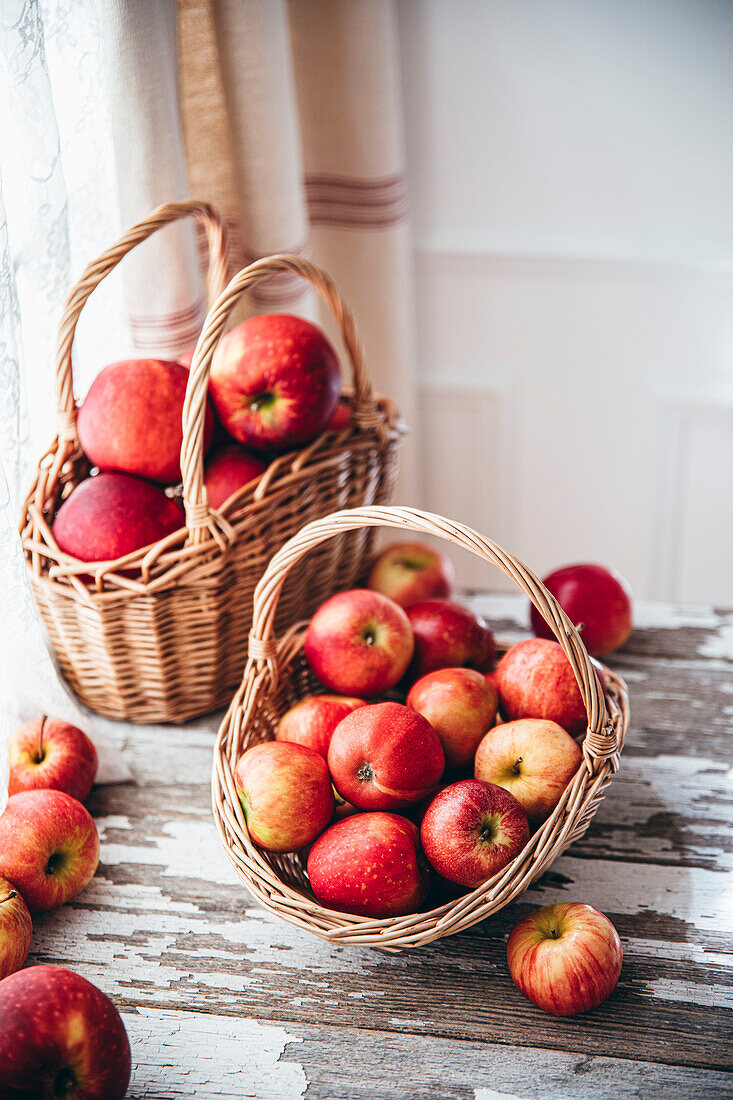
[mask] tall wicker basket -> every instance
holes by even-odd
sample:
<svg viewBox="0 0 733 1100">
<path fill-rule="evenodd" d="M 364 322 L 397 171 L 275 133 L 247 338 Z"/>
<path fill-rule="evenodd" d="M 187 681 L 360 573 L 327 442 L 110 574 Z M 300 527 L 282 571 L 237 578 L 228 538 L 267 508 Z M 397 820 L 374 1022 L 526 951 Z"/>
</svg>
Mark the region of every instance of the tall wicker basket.
<svg viewBox="0 0 733 1100">
<path fill-rule="evenodd" d="M 288 922 L 333 943 L 374 946 L 393 951 L 416 947 L 462 930 L 500 910 L 525 890 L 573 840 L 584 834 L 615 773 L 629 724 L 628 692 L 623 680 L 604 668 L 608 684 L 606 699 L 578 632 L 546 588 L 519 560 L 470 528 L 432 514 L 401 507 L 367 507 L 339 512 L 307 525 L 273 557 L 255 591 L 253 624 L 243 681 L 221 725 L 215 746 L 212 785 L 213 812 L 220 838 L 240 880 L 264 907 Z M 468 894 L 432 910 L 397 918 L 371 919 L 326 909 L 313 898 L 300 855 L 274 855 L 252 844 L 234 783 L 234 768 L 243 750 L 273 737 L 282 714 L 305 695 L 324 690 L 313 677 L 302 654 L 306 623 L 296 624 L 278 641 L 274 634 L 279 597 L 288 577 L 316 547 L 349 531 L 384 526 L 441 537 L 476 554 L 508 575 L 531 600 L 549 624 L 570 661 L 586 706 L 588 717 L 581 764 L 551 816 L 533 834 L 522 852 L 504 869 Z"/>
<path fill-rule="evenodd" d="M 71 294 L 61 323 L 57 355 L 58 434 L 39 466 L 36 480 L 25 503 L 21 534 L 32 589 L 61 670 L 80 701 L 105 716 L 141 722 L 181 722 L 227 704 L 242 674 L 255 585 L 274 552 L 305 524 L 340 507 L 388 502 L 393 488 L 403 427 L 393 403 L 373 394 L 352 316 L 328 275 L 311 262 L 284 254 L 253 263 L 227 283 L 221 220 L 206 203 L 186 202 L 162 205 L 87 268 Z M 204 223 L 210 245 L 209 284 L 216 300 L 209 311 L 192 361 L 183 415 L 182 489 L 186 526 L 162 541 L 112 562 L 85 564 L 61 552 L 49 528 L 58 506 L 90 471 L 77 436 L 71 357 L 76 323 L 91 292 L 133 247 L 170 222 L 189 215 Z M 209 508 L 203 480 L 203 433 L 208 377 L 213 354 L 232 309 L 245 291 L 264 279 L 283 272 L 296 273 L 318 289 L 337 318 L 354 380 L 348 395 L 352 423 L 344 430 L 327 432 L 303 450 L 276 458 L 261 477 L 235 494 L 219 512 Z M 280 607 L 279 623 L 287 625 L 309 613 L 337 588 L 357 582 L 371 551 L 371 532 L 353 532 L 310 556 L 289 582 Z"/>
</svg>

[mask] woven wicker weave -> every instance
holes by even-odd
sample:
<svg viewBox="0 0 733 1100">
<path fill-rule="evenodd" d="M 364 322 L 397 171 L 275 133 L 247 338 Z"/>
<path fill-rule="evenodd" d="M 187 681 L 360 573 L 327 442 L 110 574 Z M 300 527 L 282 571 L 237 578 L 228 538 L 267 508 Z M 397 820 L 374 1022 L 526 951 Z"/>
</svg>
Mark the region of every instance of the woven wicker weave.
<svg viewBox="0 0 733 1100">
<path fill-rule="evenodd" d="M 237 274 L 226 287 L 223 233 L 218 215 L 205 203 L 183 202 L 160 207 L 87 268 L 71 294 L 61 324 L 57 357 L 58 434 L 42 461 L 24 509 L 21 533 L 32 589 L 61 670 L 80 701 L 103 715 L 143 722 L 181 722 L 227 704 L 242 675 L 255 585 L 274 552 L 305 524 L 340 507 L 387 502 L 393 487 L 403 426 L 392 403 L 372 393 L 351 314 L 327 274 L 304 259 L 283 255 L 260 260 Z M 204 223 L 209 241 L 209 285 L 215 301 L 208 313 L 192 362 L 184 409 L 181 460 L 186 526 L 162 541 L 112 562 L 84 564 L 60 551 L 49 528 L 56 508 L 90 469 L 78 441 L 70 354 L 79 315 L 91 292 L 134 246 L 171 221 L 189 215 Z M 260 281 L 283 272 L 294 273 L 313 284 L 337 317 L 353 376 L 350 426 L 339 432 L 328 432 L 302 450 L 278 457 L 260 478 L 239 491 L 217 512 L 210 510 L 203 481 L 203 431 L 208 377 L 213 354 L 229 316 L 242 294 Z M 309 613 L 335 589 L 357 582 L 370 553 L 372 532 L 354 532 L 310 556 L 287 586 L 278 620 L 285 626 Z"/>
<path fill-rule="evenodd" d="M 516 558 L 468 527 L 431 514 L 401 507 L 366 507 L 336 513 L 306 526 L 275 555 L 256 589 L 249 657 L 240 687 L 219 730 L 214 753 L 212 796 L 214 817 L 225 850 L 243 884 L 272 913 L 331 942 L 375 946 L 393 951 L 418 946 L 464 929 L 500 910 L 525 890 L 573 840 L 584 834 L 615 772 L 629 724 L 628 694 L 623 680 L 604 668 L 609 687 L 606 700 L 578 632 L 543 584 Z M 397 918 L 372 919 L 331 911 L 319 905 L 310 892 L 303 862 L 298 855 L 276 855 L 256 848 L 250 839 L 233 778 L 236 761 L 246 748 L 273 737 L 281 715 L 303 696 L 322 689 L 309 670 L 302 652 L 306 623 L 296 624 L 278 642 L 274 635 L 278 603 L 285 581 L 322 542 L 363 527 L 392 527 L 441 537 L 470 551 L 501 569 L 533 602 L 553 630 L 574 670 L 589 717 L 581 765 L 551 816 L 537 830 L 515 860 L 480 887 L 436 909 Z"/>
</svg>

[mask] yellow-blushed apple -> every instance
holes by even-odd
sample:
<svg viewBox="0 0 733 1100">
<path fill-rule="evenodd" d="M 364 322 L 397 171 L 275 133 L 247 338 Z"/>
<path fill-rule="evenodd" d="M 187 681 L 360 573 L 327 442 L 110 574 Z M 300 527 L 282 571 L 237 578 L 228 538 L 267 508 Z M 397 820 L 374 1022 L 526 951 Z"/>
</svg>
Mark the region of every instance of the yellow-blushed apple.
<svg viewBox="0 0 733 1100">
<path fill-rule="evenodd" d="M 553 1015 L 568 1016 L 594 1009 L 609 997 L 616 985 L 621 972 L 623 953 L 618 933 L 609 918 L 590 905 L 570 902 L 546 906 L 529 914 L 512 929 L 507 944 L 507 959 L 512 978 L 520 991 L 539 1008 Z"/>
<path fill-rule="evenodd" d="M 477 747 L 474 763 L 475 778 L 498 785 L 509 791 L 523 806 L 531 823 L 544 821 L 558 803 L 567 785 L 580 765 L 582 753 L 576 741 L 557 723 L 542 719 L 519 719 L 496 726 L 488 731 Z"/>
<path fill-rule="evenodd" d="M 313 841 L 334 816 L 335 803 L 330 776 L 324 758 L 313 749 L 293 742 L 275 741 L 256 745 L 243 753 L 235 768 L 235 783 L 251 837 L 261 848 L 276 852 L 292 852 L 304 847 Z"/>
<path fill-rule="evenodd" d="M 97 773 L 98 759 L 94 745 L 82 730 L 62 720 L 44 717 L 23 724 L 9 739 L 10 778 L 9 783 L 9 795 L 32 789 L 52 789 L 61 790 L 80 801 L 87 799 Z"/>
<path fill-rule="evenodd" d="M 373 566 L 366 587 L 380 592 L 404 607 L 421 600 L 450 597 L 455 577 L 453 566 L 449 559 L 428 545 L 417 542 L 399 542 L 386 547 L 377 558 Z"/>
<path fill-rule="evenodd" d="M 7 878 L 0 878 L 0 981 L 20 969 L 28 956 L 32 935 L 32 920 L 24 900 L 13 884 Z"/>
</svg>

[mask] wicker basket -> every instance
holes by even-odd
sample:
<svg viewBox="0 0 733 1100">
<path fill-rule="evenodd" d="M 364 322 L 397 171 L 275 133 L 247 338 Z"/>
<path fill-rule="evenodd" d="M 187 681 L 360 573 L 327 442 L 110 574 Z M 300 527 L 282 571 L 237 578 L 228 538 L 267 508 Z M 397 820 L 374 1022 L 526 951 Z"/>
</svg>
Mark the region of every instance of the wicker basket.
<svg viewBox="0 0 733 1100">
<path fill-rule="evenodd" d="M 297 926 L 334 943 L 375 946 L 394 951 L 421 945 L 464 929 L 500 910 L 525 890 L 571 842 L 585 832 L 615 772 L 629 724 L 628 692 L 623 681 L 605 668 L 608 685 L 607 700 L 576 629 L 545 587 L 520 561 L 470 528 L 431 514 L 401 507 L 365 507 L 337 513 L 307 525 L 274 556 L 256 589 L 253 623 L 244 678 L 219 730 L 215 748 L 212 787 L 213 812 L 222 843 L 241 881 L 266 909 Z M 533 602 L 553 630 L 573 668 L 589 715 L 581 765 L 551 816 L 533 834 L 524 849 L 508 866 L 475 890 L 438 908 L 397 918 L 372 919 L 324 909 L 313 897 L 300 855 L 276 855 L 257 848 L 250 839 L 232 775 L 242 750 L 273 737 L 281 715 L 304 695 L 324 690 L 310 671 L 302 654 L 306 622 L 292 627 L 278 642 L 274 636 L 278 600 L 287 577 L 315 547 L 334 537 L 363 527 L 391 527 L 441 537 L 470 551 L 501 569 Z"/>
<path fill-rule="evenodd" d="M 207 204 L 187 202 L 165 205 L 136 226 L 85 271 L 69 299 L 61 324 L 57 358 L 59 432 L 41 463 L 24 509 L 21 533 L 32 589 L 60 668 L 77 697 L 90 708 L 109 717 L 144 722 L 181 722 L 227 704 L 242 675 L 255 585 L 274 552 L 303 525 L 340 507 L 387 502 L 393 487 L 403 426 L 392 403 L 372 394 L 352 316 L 326 273 L 304 259 L 283 255 L 261 260 L 238 273 L 227 286 L 221 221 Z M 70 355 L 77 321 L 89 294 L 132 248 L 165 224 L 188 215 L 203 221 L 209 240 L 210 263 L 209 282 L 217 299 L 209 311 L 193 358 L 183 414 L 182 489 L 186 526 L 166 539 L 113 562 L 86 564 L 59 551 L 49 526 L 58 505 L 90 470 L 78 440 Z M 327 432 L 303 450 L 278 457 L 261 477 L 238 492 L 218 511 L 210 510 L 203 481 L 203 434 L 208 378 L 212 356 L 232 309 L 245 291 L 264 279 L 283 272 L 294 273 L 310 282 L 327 301 L 338 321 L 353 375 L 353 390 L 348 393 L 352 422 L 346 430 Z M 288 625 L 308 614 L 334 590 L 357 582 L 369 557 L 373 532 L 354 532 L 310 556 L 288 585 L 279 612 L 279 624 Z"/>
</svg>

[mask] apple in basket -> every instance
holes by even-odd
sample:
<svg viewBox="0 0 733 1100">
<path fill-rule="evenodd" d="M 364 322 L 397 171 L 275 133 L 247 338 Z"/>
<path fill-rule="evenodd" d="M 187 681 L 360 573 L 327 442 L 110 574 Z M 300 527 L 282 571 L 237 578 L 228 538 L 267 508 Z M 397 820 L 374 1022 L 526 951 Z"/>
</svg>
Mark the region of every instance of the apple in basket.
<svg viewBox="0 0 733 1100">
<path fill-rule="evenodd" d="M 30 948 L 32 933 L 32 923 L 30 914 L 24 900 L 12 883 L 5 878 L 0 877 L 0 980 L 20 969 L 26 960 Z"/>
<path fill-rule="evenodd" d="M 352 412 L 350 404 L 341 398 L 336 406 L 335 410 L 327 426 L 329 431 L 343 431 L 351 425 L 352 419 Z"/>
<path fill-rule="evenodd" d="M 405 611 L 393 601 L 379 593 L 364 589 L 354 589 L 334 595 L 320 606 L 311 619 L 304 642 L 304 651 L 307 662 L 318 679 L 333 692 L 360 697 L 382 694 L 397 684 L 405 673 L 413 654 L 413 634 Z"/>
<path fill-rule="evenodd" d="M 507 791 L 493 784 L 467 778 L 451 785 L 438 792 L 422 819 L 421 834 L 423 849 L 429 862 L 440 875 L 455 883 L 474 888 L 497 873 L 520 853 L 529 839 L 528 817 L 519 802 Z"/>
<path fill-rule="evenodd" d="M 213 356 L 209 389 L 215 408 L 226 430 L 237 440 L 257 450 L 285 450 L 302 445 L 314 439 L 326 429 L 336 409 L 341 389 L 340 367 L 333 347 L 318 327 L 301 318 L 284 314 L 270 314 L 249 318 L 222 338 Z"/>
<path fill-rule="evenodd" d="M 488 672 L 493 668 L 496 652 L 493 634 L 481 617 L 462 605 L 448 600 L 430 599 L 411 604 L 406 611 L 415 639 L 414 657 L 408 672 L 409 679 L 413 681 L 439 668 L 458 667 L 470 667 L 482 672 Z"/>
<path fill-rule="evenodd" d="M 64 721 L 46 718 L 25 722 L 9 739 L 10 773 L 9 794 L 13 795 L 22 791 L 41 788 L 61 790 L 82 802 L 88 796 L 97 773 L 98 760 L 95 746 L 80 729 Z"/>
<path fill-rule="evenodd" d="M 364 700 L 338 695 L 324 694 L 309 696 L 301 700 L 284 714 L 280 721 L 275 736 L 277 741 L 294 742 L 308 746 L 326 758 L 334 730 L 341 720 L 356 709 L 367 705 Z"/>
<path fill-rule="evenodd" d="M 629 637 L 632 627 L 632 605 L 630 589 L 623 576 L 598 564 L 577 564 L 558 569 L 544 578 L 543 582 L 575 625 L 582 625 L 582 638 L 589 655 L 600 656 L 620 648 Z M 531 606 L 532 629 L 537 637 L 553 639 L 552 631 L 536 608 Z"/>
<path fill-rule="evenodd" d="M 115 560 L 158 541 L 184 526 L 183 509 L 159 488 L 142 479 L 116 473 L 100 473 L 79 483 L 60 507 L 52 524 L 52 533 L 62 551 L 84 562 L 96 562 Z"/>
<path fill-rule="evenodd" d="M 10 880 L 21 893 L 31 912 L 40 912 L 62 905 L 81 891 L 93 877 L 99 861 L 99 840 L 94 820 L 83 805 L 65 792 L 53 790 L 30 790 L 11 796 L 0 819 L 0 875 Z"/>
<path fill-rule="evenodd" d="M 515 926 L 509 936 L 507 947 L 507 959 L 512 978 L 519 990 L 541 1009 L 557 1016 L 569 1016 L 595 1008 L 607 999 L 617 984 L 622 965 L 622 947 L 616 929 L 607 917 L 590 905 L 578 903 L 556 903 L 532 912 Z"/>
<path fill-rule="evenodd" d="M 564 729 L 554 722 L 541 719 L 520 719 L 499 725 L 488 731 L 479 744 L 475 755 L 474 770 L 475 778 L 501 786 L 510 792 L 522 805 L 532 823 L 543 821 L 554 809 L 568 784 L 580 765 L 582 754 L 578 744 Z"/>
<path fill-rule="evenodd" d="M 181 480 L 180 455 L 182 440 L 182 413 L 189 372 L 181 363 L 154 359 L 137 359 L 113 363 L 102 370 L 94 380 L 78 413 L 78 433 L 82 448 L 92 464 L 103 470 L 127 473 L 165 484 L 175 484 Z M 207 399 L 204 436 L 204 452 L 209 447 L 213 433 L 213 413 Z"/>
<path fill-rule="evenodd" d="M 275 852 L 293 852 L 310 844 L 333 818 L 335 803 L 329 772 L 323 757 L 313 749 L 296 743 L 275 741 L 256 745 L 242 754 L 235 769 L 235 783 L 252 840 L 262 848 Z"/>
<path fill-rule="evenodd" d="M 496 673 L 502 715 L 508 720 L 527 717 L 546 719 L 557 723 L 572 735 L 578 735 L 587 728 L 587 715 L 579 687 L 571 666 L 559 643 L 543 639 L 527 639 L 511 647 L 498 662 Z M 601 668 L 594 663 L 603 689 L 607 686 Z"/>
<path fill-rule="evenodd" d="M 323 906 L 345 912 L 375 918 L 399 916 L 417 911 L 427 895 L 430 883 L 430 872 L 421 861 L 419 834 L 416 826 L 405 818 L 392 813 L 372 812 L 351 816 L 333 825 L 317 839 L 309 854 L 307 868 L 310 884 L 317 899 Z"/>
<path fill-rule="evenodd" d="M 443 555 L 429 546 L 421 543 L 401 542 L 389 546 L 379 555 L 373 566 L 366 587 L 380 592 L 404 607 L 421 600 L 451 596 L 454 579 L 453 564 Z"/>
<path fill-rule="evenodd" d="M 113 1002 L 93 984 L 69 969 L 41 964 L 21 971 L 0 982 L 0 1097 L 62 1097 L 66 1100 L 121 1100 L 126 1094 L 131 1072 L 131 1050 L 123 1022 Z"/>
<path fill-rule="evenodd" d="M 268 467 L 268 462 L 260 456 L 253 454 L 241 445 L 229 444 L 217 451 L 207 460 L 204 470 L 204 481 L 211 509 L 219 509 L 238 490 L 262 475 Z"/>
<path fill-rule="evenodd" d="M 384 702 L 357 709 L 341 721 L 334 731 L 328 753 L 328 767 L 335 786 L 341 797 L 361 809 L 370 810 L 399 809 L 422 801 L 437 787 L 444 769 L 444 755 L 439 738 L 428 721 L 415 711 L 396 702 Z"/>
<path fill-rule="evenodd" d="M 424 676 L 413 685 L 407 697 L 407 705 L 422 714 L 430 723 L 440 739 L 445 754 L 446 766 L 454 770 L 471 766 L 476 749 L 485 733 L 493 724 L 497 712 L 498 698 L 496 690 L 483 674 L 471 669 L 450 668 L 437 670 Z"/>
</svg>

